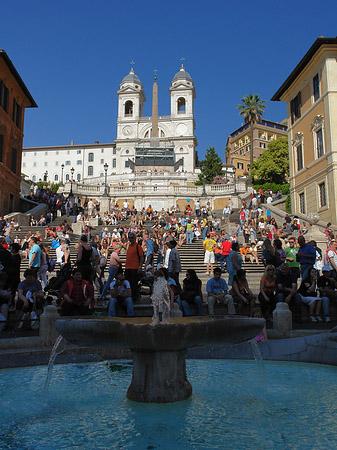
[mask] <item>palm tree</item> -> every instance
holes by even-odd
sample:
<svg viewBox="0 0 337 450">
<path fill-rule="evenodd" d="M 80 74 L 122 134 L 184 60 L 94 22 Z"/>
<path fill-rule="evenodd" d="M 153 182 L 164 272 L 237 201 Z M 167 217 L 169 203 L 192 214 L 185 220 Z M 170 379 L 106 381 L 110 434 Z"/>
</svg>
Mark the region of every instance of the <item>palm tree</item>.
<svg viewBox="0 0 337 450">
<path fill-rule="evenodd" d="M 261 100 L 257 94 L 250 94 L 241 99 L 241 104 L 239 104 L 237 108 L 240 112 L 240 115 L 244 116 L 245 123 L 250 123 L 250 167 L 249 172 L 251 173 L 253 162 L 253 126 L 259 119 L 260 121 L 266 107 L 265 101 Z"/>
</svg>

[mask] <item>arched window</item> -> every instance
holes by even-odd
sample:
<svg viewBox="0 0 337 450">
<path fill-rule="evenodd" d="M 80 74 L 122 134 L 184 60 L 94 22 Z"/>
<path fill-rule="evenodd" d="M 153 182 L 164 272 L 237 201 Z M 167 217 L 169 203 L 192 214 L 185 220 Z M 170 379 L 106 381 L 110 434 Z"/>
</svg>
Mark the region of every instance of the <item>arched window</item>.
<svg viewBox="0 0 337 450">
<path fill-rule="evenodd" d="M 178 114 L 184 114 L 186 110 L 186 103 L 185 98 L 181 97 L 177 99 L 177 106 Z"/>
<path fill-rule="evenodd" d="M 88 162 L 94 162 L 94 153 L 89 153 L 88 156 Z"/>
<path fill-rule="evenodd" d="M 93 176 L 93 166 L 88 166 L 88 176 Z"/>
<path fill-rule="evenodd" d="M 81 179 L 81 174 L 78 173 L 77 176 L 77 181 L 80 181 Z"/>
<path fill-rule="evenodd" d="M 57 183 L 58 179 L 58 175 L 56 174 L 54 177 L 54 181 L 56 181 Z"/>
<path fill-rule="evenodd" d="M 36 182 L 34 181 L 36 181 L 36 177 L 34 174 L 32 177 L 32 181 Z"/>
<path fill-rule="evenodd" d="M 71 180 L 70 179 L 70 178 L 69 174 L 66 174 L 65 179 L 67 181 Z"/>
<path fill-rule="evenodd" d="M 149 136 L 149 130 L 147 130 L 144 136 L 144 138 L 148 138 Z"/>
<path fill-rule="evenodd" d="M 128 116 L 129 117 L 133 115 L 133 102 L 130 100 L 128 100 L 125 104 L 125 116 Z"/>
</svg>

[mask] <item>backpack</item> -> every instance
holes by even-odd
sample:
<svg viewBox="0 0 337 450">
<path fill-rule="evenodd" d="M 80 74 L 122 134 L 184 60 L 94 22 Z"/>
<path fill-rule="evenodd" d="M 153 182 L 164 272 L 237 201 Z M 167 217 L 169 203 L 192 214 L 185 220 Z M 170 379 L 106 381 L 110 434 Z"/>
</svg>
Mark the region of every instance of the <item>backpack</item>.
<svg viewBox="0 0 337 450">
<path fill-rule="evenodd" d="M 48 265 L 48 269 L 47 269 L 50 273 L 54 271 L 56 265 L 56 261 L 52 258 L 48 258 L 47 265 Z"/>
</svg>

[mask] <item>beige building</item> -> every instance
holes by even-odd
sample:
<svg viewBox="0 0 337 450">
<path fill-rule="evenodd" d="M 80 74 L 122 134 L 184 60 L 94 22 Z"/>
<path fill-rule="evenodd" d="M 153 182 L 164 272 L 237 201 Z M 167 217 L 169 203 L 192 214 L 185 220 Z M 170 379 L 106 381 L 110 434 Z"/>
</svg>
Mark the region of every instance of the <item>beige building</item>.
<svg viewBox="0 0 337 450">
<path fill-rule="evenodd" d="M 306 214 L 310 212 L 318 212 L 322 220 L 337 224 L 336 194 L 337 190 L 337 38 L 326 38 L 320 37 L 314 43 L 286 80 L 270 100 L 287 102 L 288 131 L 290 170 L 290 188 L 292 211 Z"/>
<path fill-rule="evenodd" d="M 230 148 L 230 160 L 236 170 L 236 176 L 239 177 L 248 175 L 250 166 L 251 134 L 251 127 L 249 123 L 247 123 L 232 133 L 227 140 L 226 147 Z M 256 161 L 266 148 L 268 148 L 268 143 L 281 137 L 287 137 L 287 127 L 285 123 L 276 123 L 262 119 L 253 125 L 253 160 Z"/>
</svg>

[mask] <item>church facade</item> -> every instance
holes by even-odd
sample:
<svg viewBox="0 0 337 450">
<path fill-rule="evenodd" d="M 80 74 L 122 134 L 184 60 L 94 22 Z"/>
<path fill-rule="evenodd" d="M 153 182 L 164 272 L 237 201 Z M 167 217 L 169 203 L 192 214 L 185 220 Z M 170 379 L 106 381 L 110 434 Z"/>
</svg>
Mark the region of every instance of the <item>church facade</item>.
<svg viewBox="0 0 337 450">
<path fill-rule="evenodd" d="M 170 115 L 158 117 L 157 81 L 153 83 L 152 117 L 143 117 L 143 107 L 146 100 L 143 84 L 132 68 L 123 79 L 117 92 L 118 100 L 117 135 L 114 142 L 102 144 L 97 141 L 93 144 L 37 147 L 23 148 L 22 172 L 33 181 L 45 180 L 53 182 L 66 182 L 72 179 L 76 182 L 88 184 L 96 184 L 104 182 L 104 165 L 108 164 L 107 178 L 109 186 L 124 185 L 135 185 L 140 180 L 148 182 L 155 176 L 156 184 L 161 185 L 161 177 L 164 183 L 178 175 L 185 177 L 185 182 L 194 182 L 197 178 L 196 170 L 197 162 L 194 111 L 195 88 L 192 78 L 182 65 L 173 78 L 169 90 L 171 101 Z"/>
</svg>

